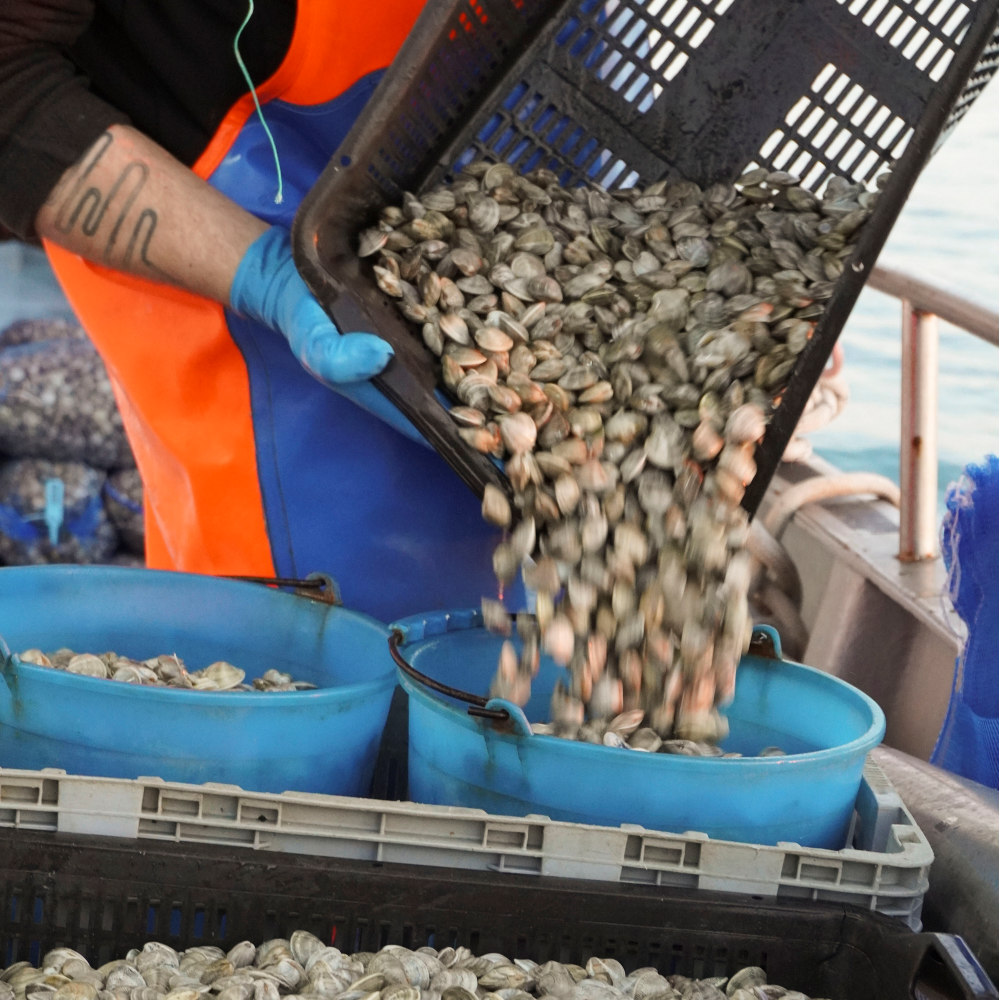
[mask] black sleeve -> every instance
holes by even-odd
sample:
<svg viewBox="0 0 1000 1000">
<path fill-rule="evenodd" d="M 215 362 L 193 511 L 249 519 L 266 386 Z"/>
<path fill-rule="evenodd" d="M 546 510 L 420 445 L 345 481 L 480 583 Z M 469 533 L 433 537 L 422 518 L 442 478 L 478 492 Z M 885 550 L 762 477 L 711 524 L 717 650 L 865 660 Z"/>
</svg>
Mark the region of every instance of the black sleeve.
<svg viewBox="0 0 1000 1000">
<path fill-rule="evenodd" d="M 129 122 L 129 116 L 93 94 L 66 53 L 87 28 L 93 16 L 93 0 L 2 0 L 0 7 L 0 224 L 22 239 L 33 239 L 35 215 L 60 177 L 111 124 Z"/>
<path fill-rule="evenodd" d="M 0 226 L 30 240 L 36 213 L 59 178 L 112 123 L 130 123 L 189 166 L 195 162 L 230 107 L 248 88 L 233 52 L 234 39 L 248 12 L 248 0 L 0 0 Z M 268 0 L 259 3 L 240 41 L 241 54 L 256 84 L 264 81 L 278 68 L 292 38 L 296 12 L 296 0 Z"/>
</svg>

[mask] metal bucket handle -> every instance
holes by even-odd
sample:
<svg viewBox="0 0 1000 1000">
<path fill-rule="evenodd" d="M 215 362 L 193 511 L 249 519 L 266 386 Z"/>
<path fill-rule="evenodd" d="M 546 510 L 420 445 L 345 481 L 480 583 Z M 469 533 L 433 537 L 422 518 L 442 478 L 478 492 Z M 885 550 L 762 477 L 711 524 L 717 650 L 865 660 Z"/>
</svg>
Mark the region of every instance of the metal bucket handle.
<svg viewBox="0 0 1000 1000">
<path fill-rule="evenodd" d="M 437 692 L 467 703 L 469 715 L 492 720 L 496 722 L 507 722 L 511 720 L 511 713 L 502 708 L 488 708 L 488 699 L 444 684 L 420 672 L 407 661 L 399 651 L 399 647 L 405 638 L 402 630 L 395 628 L 390 631 L 388 642 L 390 654 L 397 665 L 412 679 L 418 683 Z"/>
<path fill-rule="evenodd" d="M 530 729 L 522 711 L 517 711 L 517 717 L 505 708 L 488 706 L 507 704 L 503 699 L 489 699 L 442 683 L 419 671 L 405 659 L 399 649 L 406 637 L 401 629 L 392 628 L 388 640 L 390 654 L 395 662 L 411 679 L 432 690 L 468 704 L 467 713 L 472 716 L 489 719 L 498 722 L 512 722 L 519 731 Z M 776 630 L 766 624 L 753 627 L 749 653 L 770 659 L 781 660 L 780 640 Z"/>
<path fill-rule="evenodd" d="M 270 586 L 292 588 L 296 595 L 310 598 L 329 605 L 343 606 L 339 586 L 335 580 L 327 574 L 315 572 L 302 579 L 239 575 L 223 576 L 219 578 L 260 584 Z"/>
</svg>

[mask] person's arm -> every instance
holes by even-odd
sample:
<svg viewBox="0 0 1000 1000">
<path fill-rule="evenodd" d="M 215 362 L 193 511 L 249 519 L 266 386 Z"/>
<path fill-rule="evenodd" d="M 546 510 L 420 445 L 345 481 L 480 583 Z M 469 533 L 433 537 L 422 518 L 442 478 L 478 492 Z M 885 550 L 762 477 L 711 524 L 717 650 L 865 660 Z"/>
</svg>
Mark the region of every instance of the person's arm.
<svg viewBox="0 0 1000 1000">
<path fill-rule="evenodd" d="M 130 126 L 114 125 L 62 176 L 35 217 L 36 234 L 87 259 L 127 273 L 185 289 L 228 305 L 233 278 L 248 248 L 269 226 L 221 194 L 147 137 Z"/>
<path fill-rule="evenodd" d="M 41 237 L 108 267 L 201 294 L 275 330 L 287 340 L 296 358 L 312 375 L 417 440 L 421 436 L 368 380 L 383 370 L 394 352 L 387 342 L 370 333 L 340 333 L 307 288 L 295 266 L 288 230 L 269 226 L 223 195 L 127 121 L 121 111 L 92 95 L 63 54 L 93 17 L 93 0 L 0 0 L 0 223 L 25 238 Z"/>
<path fill-rule="evenodd" d="M 387 342 L 370 333 L 340 333 L 310 293 L 295 267 L 287 230 L 271 227 L 230 200 L 133 127 L 114 124 L 62 175 L 34 218 L 36 234 L 89 260 L 129 274 L 177 287 L 210 298 L 283 334 L 297 359 L 312 375 L 417 441 L 424 441 L 405 417 L 367 380 L 384 369 L 394 351 Z"/>
<path fill-rule="evenodd" d="M 35 228 L 38 235 L 88 259 L 113 269 L 206 296 L 276 330 L 286 338 L 299 362 L 321 381 L 332 386 L 367 379 L 383 370 L 393 352 L 388 342 L 368 333 L 341 334 L 311 295 L 294 264 L 288 230 L 271 227 L 224 196 L 132 126 L 114 125 L 74 164 L 64 172 L 36 215 Z"/>
</svg>

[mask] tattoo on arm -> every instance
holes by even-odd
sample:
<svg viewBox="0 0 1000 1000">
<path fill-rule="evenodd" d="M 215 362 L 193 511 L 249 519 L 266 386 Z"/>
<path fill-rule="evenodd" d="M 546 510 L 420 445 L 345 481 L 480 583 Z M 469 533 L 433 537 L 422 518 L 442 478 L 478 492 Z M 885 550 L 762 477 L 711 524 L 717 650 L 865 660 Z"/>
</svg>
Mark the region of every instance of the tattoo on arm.
<svg viewBox="0 0 1000 1000">
<path fill-rule="evenodd" d="M 147 269 L 161 274 L 165 273 L 149 258 L 150 243 L 158 223 L 158 214 L 154 208 L 144 207 L 136 217 L 130 218 L 129 214 L 148 179 L 149 171 L 146 165 L 137 160 L 130 163 L 124 168 L 106 193 L 90 181 L 90 176 L 112 143 L 112 136 L 107 131 L 95 145 L 73 186 L 60 206 L 55 222 L 60 231 L 68 234 L 78 227 L 81 233 L 88 238 L 95 236 L 112 203 L 118 201 L 111 213 L 117 213 L 103 251 L 103 260 L 110 264 L 113 252 L 121 237 L 127 241 L 120 266 L 128 268 L 139 262 Z"/>
</svg>

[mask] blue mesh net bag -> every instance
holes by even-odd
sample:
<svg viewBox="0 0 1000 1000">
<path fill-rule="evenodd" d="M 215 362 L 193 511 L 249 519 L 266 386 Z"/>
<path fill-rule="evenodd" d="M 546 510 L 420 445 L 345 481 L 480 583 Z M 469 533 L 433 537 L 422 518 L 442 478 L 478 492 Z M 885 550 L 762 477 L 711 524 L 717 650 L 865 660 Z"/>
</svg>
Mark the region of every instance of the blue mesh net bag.
<svg viewBox="0 0 1000 1000">
<path fill-rule="evenodd" d="M 949 574 L 950 596 L 956 611 L 968 626 L 968 637 L 956 664 L 951 700 L 930 762 L 995 789 L 998 785 L 998 624 L 998 550 L 998 457 L 992 454 L 983 465 L 969 464 L 962 479 L 949 488 L 942 530 L 942 552 Z"/>
<path fill-rule="evenodd" d="M 62 462 L 25 458 L 0 462 L 0 564 L 12 566 L 51 563 L 104 563 L 118 548 L 118 534 L 102 503 L 102 488 L 107 476 L 105 472 L 78 462 Z"/>
</svg>

